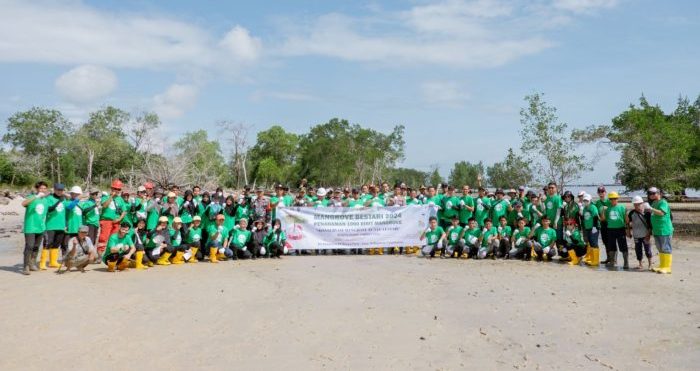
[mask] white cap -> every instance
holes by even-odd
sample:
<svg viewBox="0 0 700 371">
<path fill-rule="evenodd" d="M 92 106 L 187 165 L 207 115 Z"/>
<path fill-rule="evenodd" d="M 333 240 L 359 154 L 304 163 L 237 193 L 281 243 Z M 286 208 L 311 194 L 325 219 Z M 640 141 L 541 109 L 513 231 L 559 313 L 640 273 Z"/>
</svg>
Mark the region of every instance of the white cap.
<svg viewBox="0 0 700 371">
<path fill-rule="evenodd" d="M 81 187 L 76 185 L 77 186 L 73 186 L 70 190 L 69 193 L 74 194 L 82 195 L 82 191 Z"/>
<path fill-rule="evenodd" d="M 637 204 L 645 203 L 641 196 L 634 196 L 632 200 L 632 203 L 636 205 Z"/>
<path fill-rule="evenodd" d="M 582 190 L 578 193 L 579 198 L 580 197 L 585 196 L 586 192 Z"/>
<path fill-rule="evenodd" d="M 654 187 L 652 187 L 648 189 L 648 193 L 659 193 L 659 192 L 658 188 Z"/>
<path fill-rule="evenodd" d="M 145 186 L 140 186 L 137 188 L 137 192 L 145 192 L 146 190 Z"/>
<path fill-rule="evenodd" d="M 590 201 L 588 202 L 592 201 L 592 196 L 590 194 L 586 194 L 583 196 L 583 200 L 586 201 Z"/>
<path fill-rule="evenodd" d="M 318 196 L 326 196 L 327 194 L 327 190 L 325 188 L 321 187 L 322 188 L 318 188 L 317 193 Z"/>
</svg>

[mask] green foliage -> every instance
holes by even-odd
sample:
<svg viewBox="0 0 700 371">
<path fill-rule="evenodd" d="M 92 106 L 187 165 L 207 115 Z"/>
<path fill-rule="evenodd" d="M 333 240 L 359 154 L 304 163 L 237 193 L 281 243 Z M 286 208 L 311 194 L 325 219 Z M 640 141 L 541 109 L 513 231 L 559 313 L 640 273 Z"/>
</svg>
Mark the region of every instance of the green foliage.
<svg viewBox="0 0 700 371">
<path fill-rule="evenodd" d="M 509 148 L 508 153 L 505 159 L 487 168 L 488 180 L 488 184 L 493 187 L 502 188 L 515 188 L 521 185 L 528 185 L 532 180 L 532 171 L 528 163 L 520 156 L 515 155 L 512 148 Z"/>
<path fill-rule="evenodd" d="M 455 164 L 449 175 L 449 183 L 455 187 L 461 187 L 465 185 L 469 185 L 472 187 L 478 187 L 481 183 L 481 178 L 484 173 L 484 166 L 482 162 L 474 164 L 466 161 L 460 161 Z"/>
<path fill-rule="evenodd" d="M 193 184 L 204 185 L 208 183 L 218 185 L 221 181 L 226 169 L 224 158 L 218 141 L 214 140 L 209 140 L 207 131 L 203 130 L 186 133 L 173 145 L 176 157 L 187 164 L 185 168 L 186 174 L 186 179 Z"/>
<path fill-rule="evenodd" d="M 417 188 L 428 183 L 429 174 L 425 172 L 419 170 L 406 168 L 396 168 L 387 170 L 387 175 L 384 177 L 392 186 L 397 183 L 404 183 L 408 186 L 412 188 Z"/>
<path fill-rule="evenodd" d="M 429 176 L 428 182 L 428 186 L 432 186 L 439 187 L 439 185 L 443 183 L 444 181 L 443 177 L 440 175 L 439 170 L 436 166 L 431 172 Z"/>
<path fill-rule="evenodd" d="M 252 167 L 252 178 L 259 182 L 268 183 L 270 182 L 291 181 L 294 165 L 297 158 L 299 143 L 299 138 L 296 134 L 286 132 L 280 125 L 275 125 L 269 129 L 258 133 L 256 144 L 250 149 L 250 153 L 248 157 L 251 161 Z"/>
<path fill-rule="evenodd" d="M 553 180 L 563 188 L 572 181 L 576 179 L 585 171 L 591 170 L 592 167 L 584 155 L 577 153 L 576 136 L 568 131 L 568 124 L 560 122 L 556 114 L 556 108 L 548 105 L 541 94 L 536 93 L 525 97 L 528 106 L 520 110 L 521 122 L 521 149 L 527 161 L 532 164 L 539 177 L 537 180 L 541 185 Z"/>
</svg>

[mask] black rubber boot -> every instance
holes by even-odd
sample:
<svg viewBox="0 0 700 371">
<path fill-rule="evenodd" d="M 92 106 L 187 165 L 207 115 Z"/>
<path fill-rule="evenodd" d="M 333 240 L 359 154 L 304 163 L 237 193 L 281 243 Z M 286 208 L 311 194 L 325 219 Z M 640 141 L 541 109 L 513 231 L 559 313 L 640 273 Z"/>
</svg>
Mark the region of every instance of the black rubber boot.
<svg viewBox="0 0 700 371">
<path fill-rule="evenodd" d="M 629 253 L 626 252 L 622 253 L 623 259 L 624 260 L 623 267 L 624 270 L 629 270 L 629 259 L 628 254 Z"/>
<path fill-rule="evenodd" d="M 607 259 L 606 257 L 605 265 L 609 267 L 615 267 L 616 263 L 616 260 L 617 250 L 608 250 L 606 251 L 607 255 Z"/>
</svg>

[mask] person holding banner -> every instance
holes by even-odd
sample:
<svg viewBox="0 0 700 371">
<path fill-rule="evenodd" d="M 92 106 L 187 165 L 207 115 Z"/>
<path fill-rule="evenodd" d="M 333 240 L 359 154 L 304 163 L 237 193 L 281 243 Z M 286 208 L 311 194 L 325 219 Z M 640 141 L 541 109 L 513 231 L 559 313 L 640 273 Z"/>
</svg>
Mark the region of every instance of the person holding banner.
<svg viewBox="0 0 700 371">
<path fill-rule="evenodd" d="M 436 249 L 441 249 L 443 245 L 446 238 L 446 235 L 444 231 L 438 224 L 437 217 L 431 216 L 429 219 L 429 226 L 421 235 L 420 240 L 426 240 L 426 245 L 424 245 L 421 251 L 423 256 L 428 257 L 432 259 L 435 255 Z"/>
</svg>

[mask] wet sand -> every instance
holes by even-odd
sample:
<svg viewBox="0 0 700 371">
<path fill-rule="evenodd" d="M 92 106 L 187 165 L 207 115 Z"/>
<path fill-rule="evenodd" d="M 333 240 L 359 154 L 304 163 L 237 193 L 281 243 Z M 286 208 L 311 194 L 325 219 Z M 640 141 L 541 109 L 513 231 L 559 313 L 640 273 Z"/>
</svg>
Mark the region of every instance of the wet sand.
<svg viewBox="0 0 700 371">
<path fill-rule="evenodd" d="M 700 359 L 700 241 L 675 240 L 674 273 L 668 277 L 648 272 L 609 271 L 549 262 L 446 260 L 399 256 L 310 256 L 240 262 L 204 263 L 152 268 L 148 270 L 107 273 L 102 265 L 91 265 L 87 273 L 72 272 L 58 276 L 52 271 L 37 272 L 28 277 L 20 275 L 21 234 L 0 239 L 0 335 L 0 370 L 70 369 L 281 369 L 537 369 L 697 369 Z M 6 226 L 16 222 L 11 218 L 3 218 Z"/>
</svg>

